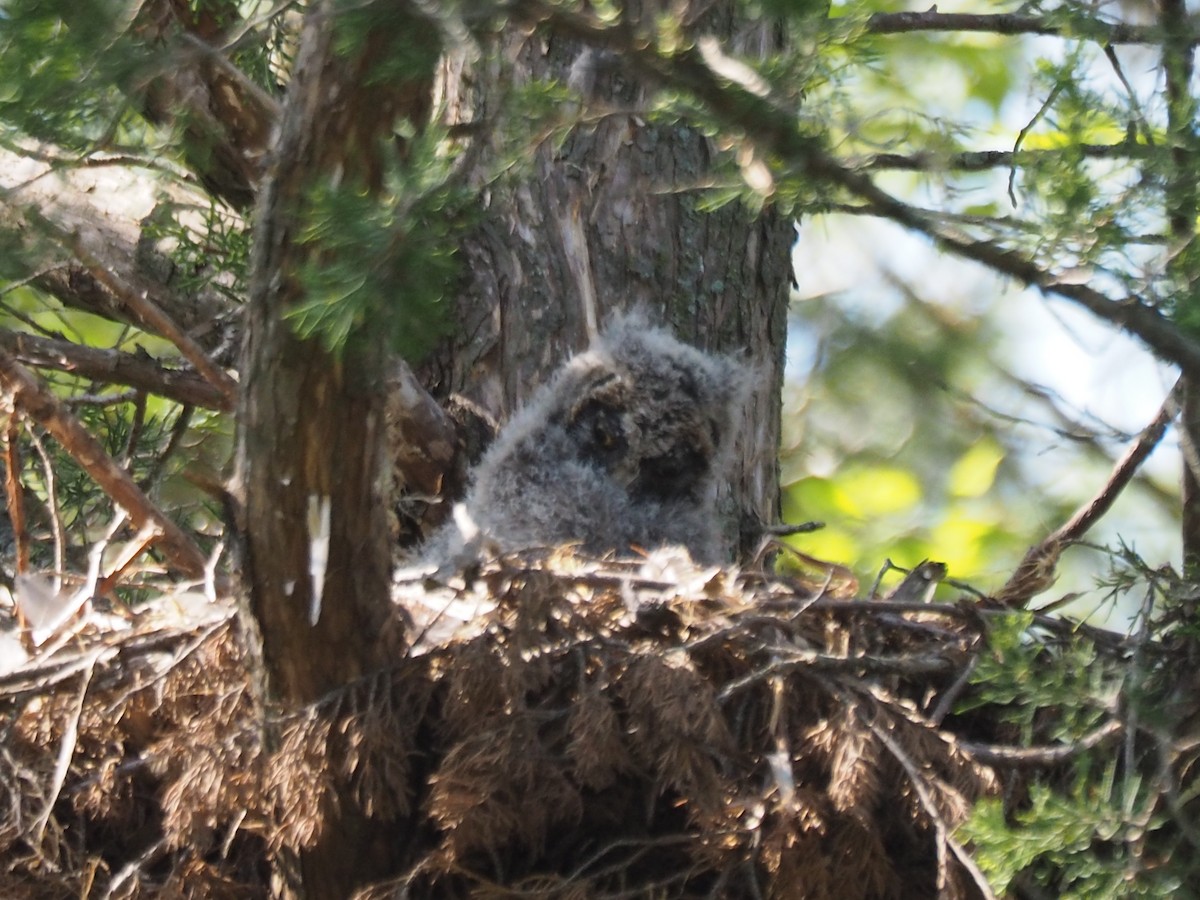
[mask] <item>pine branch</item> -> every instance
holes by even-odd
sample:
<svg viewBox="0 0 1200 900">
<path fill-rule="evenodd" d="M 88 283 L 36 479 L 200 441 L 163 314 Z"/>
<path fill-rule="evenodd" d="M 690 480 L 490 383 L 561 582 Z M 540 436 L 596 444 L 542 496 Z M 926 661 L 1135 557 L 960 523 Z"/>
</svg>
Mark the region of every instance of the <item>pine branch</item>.
<svg viewBox="0 0 1200 900">
<path fill-rule="evenodd" d="M 996 34 L 1014 36 L 1025 35 L 1062 37 L 1069 39 L 1085 39 L 1104 44 L 1158 44 L 1163 40 L 1164 30 L 1156 26 L 1142 26 L 1123 23 L 1108 23 L 1093 19 L 1076 19 L 1066 25 L 1056 24 L 1043 17 L 1020 14 L 937 13 L 936 6 L 926 12 L 875 13 L 867 21 L 867 32 L 880 35 L 920 32 L 964 32 Z M 1197 37 L 1193 22 L 1189 21 L 1186 33 L 1188 41 L 1195 42 Z"/>
<path fill-rule="evenodd" d="M 100 444 L 53 394 L 43 382 L 6 352 L 0 349 L 0 383 L 12 398 L 14 406 L 43 426 L 129 517 L 136 529 L 154 528 L 158 535 L 157 543 L 170 564 L 191 579 L 204 576 L 206 559 L 191 538 L 149 500 L 128 474 L 111 459 Z"/>
<path fill-rule="evenodd" d="M 90 347 L 69 341 L 32 335 L 0 328 L 0 348 L 22 363 L 30 366 L 53 369 L 95 381 L 123 385 L 156 394 L 181 403 L 224 411 L 232 410 L 232 401 L 204 379 L 190 371 L 167 368 L 149 356 Z"/>
<path fill-rule="evenodd" d="M 946 154 L 919 152 L 911 154 L 881 153 L 868 156 L 853 164 L 855 168 L 873 170 L 978 172 L 1023 165 L 1042 157 L 1061 154 L 1062 150 L 1049 150 L 1035 151 L 985 150 Z M 1157 151 L 1155 147 L 1134 141 L 1122 141 L 1114 144 L 1088 144 L 1074 145 L 1070 149 L 1089 159 L 1144 159 Z"/>
</svg>

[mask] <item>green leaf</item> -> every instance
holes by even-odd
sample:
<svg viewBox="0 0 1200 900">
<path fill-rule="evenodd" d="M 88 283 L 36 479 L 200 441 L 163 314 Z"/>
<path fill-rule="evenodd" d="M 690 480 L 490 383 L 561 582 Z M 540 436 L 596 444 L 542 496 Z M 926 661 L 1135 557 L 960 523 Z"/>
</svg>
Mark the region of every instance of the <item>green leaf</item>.
<svg viewBox="0 0 1200 900">
<path fill-rule="evenodd" d="M 911 471 L 897 467 L 875 466 L 868 468 L 852 470 L 839 476 L 841 508 L 847 514 L 862 518 L 893 515 L 909 511 L 916 507 L 922 498 L 921 486 Z"/>
</svg>

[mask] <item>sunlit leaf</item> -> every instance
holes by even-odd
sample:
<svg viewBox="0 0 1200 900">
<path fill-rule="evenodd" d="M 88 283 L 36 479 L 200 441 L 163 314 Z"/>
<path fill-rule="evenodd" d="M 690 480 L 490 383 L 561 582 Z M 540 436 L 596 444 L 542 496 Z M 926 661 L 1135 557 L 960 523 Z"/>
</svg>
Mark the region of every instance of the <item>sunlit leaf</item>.
<svg viewBox="0 0 1200 900">
<path fill-rule="evenodd" d="M 1004 449 L 992 439 L 982 439 L 967 450 L 951 468 L 948 481 L 948 489 L 952 495 L 965 498 L 982 496 L 990 490 L 995 481 L 997 470 L 1005 455 Z"/>
<path fill-rule="evenodd" d="M 863 469 L 853 470 L 841 476 L 838 481 L 843 502 L 842 508 L 845 513 L 860 517 L 892 515 L 910 510 L 921 500 L 922 494 L 920 484 L 911 472 L 899 468 L 879 466 Z"/>
</svg>

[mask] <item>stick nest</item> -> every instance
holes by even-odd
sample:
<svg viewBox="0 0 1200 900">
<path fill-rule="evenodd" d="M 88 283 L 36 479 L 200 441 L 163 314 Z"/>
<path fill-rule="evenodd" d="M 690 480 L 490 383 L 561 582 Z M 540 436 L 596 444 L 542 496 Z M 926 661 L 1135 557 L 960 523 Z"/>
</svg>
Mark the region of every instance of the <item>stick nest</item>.
<svg viewBox="0 0 1200 900">
<path fill-rule="evenodd" d="M 696 566 L 668 556 L 628 565 L 559 554 L 546 559 L 515 555 L 488 563 L 469 579 L 440 585 L 415 575 L 396 586 L 397 622 L 405 626 L 410 649 L 390 667 L 300 710 L 279 710 L 263 702 L 237 615 L 217 603 L 185 623 L 137 625 L 125 631 L 84 629 L 70 646 L 0 676 L 5 734 L 0 761 L 0 897 L 268 897 L 272 862 L 317 842 L 354 805 L 392 861 L 395 879 L 363 887 L 361 897 L 637 897 L 926 898 L 989 895 L 953 832 L 977 798 L 996 790 L 996 778 L 931 719 L 979 646 L 982 626 L 967 608 L 851 600 L 815 586 Z"/>
</svg>

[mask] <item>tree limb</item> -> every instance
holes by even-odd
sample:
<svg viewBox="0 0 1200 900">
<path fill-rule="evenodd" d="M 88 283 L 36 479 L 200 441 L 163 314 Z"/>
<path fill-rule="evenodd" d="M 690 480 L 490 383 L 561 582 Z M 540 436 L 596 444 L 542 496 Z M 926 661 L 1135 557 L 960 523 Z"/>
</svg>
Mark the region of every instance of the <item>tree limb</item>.
<svg viewBox="0 0 1200 900">
<path fill-rule="evenodd" d="M 203 378 L 190 371 L 166 368 L 150 356 L 90 347 L 69 341 L 32 335 L 0 328 L 0 348 L 22 363 L 41 368 L 50 368 L 100 382 L 124 385 L 160 395 L 176 402 L 229 412 L 233 407 L 231 400 Z"/>
<path fill-rule="evenodd" d="M 1158 44 L 1163 40 L 1164 30 L 1155 26 L 1142 26 L 1123 23 L 1108 23 L 1093 19 L 1078 18 L 1066 25 L 1054 24 L 1043 17 L 1019 14 L 993 14 L 939 13 L 935 7 L 923 12 L 876 13 L 870 16 L 866 25 L 867 32 L 880 35 L 920 32 L 974 32 L 1016 36 L 1021 35 L 1055 36 L 1070 39 L 1090 40 L 1103 44 Z M 1187 39 L 1193 42 L 1197 39 L 1194 27 L 1188 29 Z"/>
<path fill-rule="evenodd" d="M 644 73 L 677 90 L 686 91 L 704 103 L 708 110 L 730 127 L 745 133 L 760 148 L 795 170 L 838 187 L 863 200 L 878 214 L 932 239 L 945 250 L 983 264 L 1022 283 L 1072 301 L 1142 341 L 1160 359 L 1187 369 L 1200 370 L 1200 344 L 1137 295 L 1116 300 L 1089 286 L 1063 282 L 1018 252 L 949 232 L 934 219 L 883 191 L 866 175 L 843 164 L 825 149 L 822 138 L 802 131 L 793 112 L 777 104 L 768 96 L 722 77 L 711 68 L 699 46 L 688 46 L 667 54 L 649 42 L 634 40 L 625 28 L 607 24 L 592 16 L 568 12 L 545 0 L 514 0 L 514 7 L 533 22 L 546 23 L 560 33 L 621 52 L 625 58 Z"/>
<path fill-rule="evenodd" d="M 94 278 L 122 302 L 138 325 L 171 341 L 181 353 L 223 396 L 227 404 L 233 406 L 237 392 L 237 382 L 210 360 L 203 348 L 181 328 L 151 299 L 142 279 L 136 277 L 126 280 L 109 270 L 100 259 L 94 256 L 78 235 L 65 232 L 55 223 L 33 208 L 26 208 L 25 216 L 70 250 Z"/>
<path fill-rule="evenodd" d="M 214 287 L 186 293 L 173 289 L 139 265 L 140 220 L 155 209 L 156 195 L 166 190 L 177 203 L 202 203 L 199 197 L 176 185 L 132 178 L 128 173 L 110 169 L 64 170 L 59 164 L 31 160 L 16 152 L 0 148 L 0 224 L 20 240 L 18 258 L 32 275 L 31 284 L 58 298 L 64 305 L 115 321 L 131 323 L 157 333 L 152 324 L 139 319 L 119 295 L 94 275 L 92 268 L 63 252 L 64 244 L 82 247 L 94 264 L 114 276 L 120 284 L 131 285 L 153 299 L 153 304 L 200 346 L 209 351 L 227 342 L 236 307 Z"/>
<path fill-rule="evenodd" d="M 1066 547 L 1079 540 L 1109 509 L 1162 438 L 1178 407 L 1178 400 L 1183 388 L 1183 379 L 1179 379 L 1154 419 L 1138 436 L 1118 461 L 1108 479 L 1096 495 L 1076 511 L 1070 519 L 1027 552 L 1024 558 L 995 599 L 1003 605 L 1015 608 L 1025 606 L 1033 596 L 1050 587 L 1056 579 L 1056 565 Z"/>
<path fill-rule="evenodd" d="M 158 509 L 137 486 L 129 475 L 111 459 L 100 444 L 35 375 L 31 373 L 8 353 L 0 349 L 0 383 L 11 397 L 13 404 L 45 428 L 55 439 L 118 505 L 127 512 L 134 526 L 139 529 L 153 527 L 158 533 L 157 543 L 169 563 L 190 579 L 204 576 L 206 559 L 194 542 L 182 529 Z"/>
<path fill-rule="evenodd" d="M 879 153 L 866 157 L 855 165 L 860 168 L 873 170 L 978 172 L 1021 165 L 1038 158 L 1063 152 L 1057 150 L 995 150 L 967 151 L 951 154 L 920 152 L 911 154 Z M 1113 144 L 1087 144 L 1073 145 L 1070 149 L 1088 159 L 1143 159 L 1155 152 L 1157 148 L 1135 141 L 1121 141 Z"/>
</svg>

